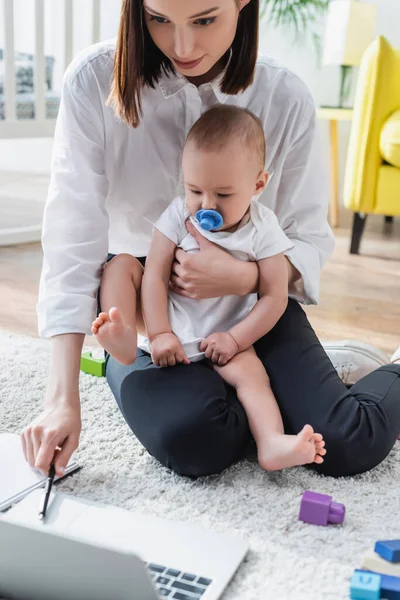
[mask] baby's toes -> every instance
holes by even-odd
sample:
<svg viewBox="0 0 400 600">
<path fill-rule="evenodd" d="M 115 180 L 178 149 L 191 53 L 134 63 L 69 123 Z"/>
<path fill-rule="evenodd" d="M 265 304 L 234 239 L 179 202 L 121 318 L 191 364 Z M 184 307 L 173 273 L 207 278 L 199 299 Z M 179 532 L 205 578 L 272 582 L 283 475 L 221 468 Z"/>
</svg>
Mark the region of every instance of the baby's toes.
<svg viewBox="0 0 400 600">
<path fill-rule="evenodd" d="M 320 448 L 316 447 L 316 453 L 321 456 L 325 456 L 327 452 L 328 451 L 324 448 Z"/>
<path fill-rule="evenodd" d="M 320 455 L 316 454 L 314 458 L 314 462 L 318 464 L 322 464 L 324 461 L 324 460 Z"/>
<path fill-rule="evenodd" d="M 323 437 L 322 435 L 318 433 L 314 433 L 314 441 L 319 443 L 319 442 L 323 441 Z"/>
<path fill-rule="evenodd" d="M 314 435 L 313 428 L 309 425 L 308 424 L 303 427 L 303 429 L 299 432 L 298 437 L 300 440 L 309 442 L 314 441 Z"/>
</svg>

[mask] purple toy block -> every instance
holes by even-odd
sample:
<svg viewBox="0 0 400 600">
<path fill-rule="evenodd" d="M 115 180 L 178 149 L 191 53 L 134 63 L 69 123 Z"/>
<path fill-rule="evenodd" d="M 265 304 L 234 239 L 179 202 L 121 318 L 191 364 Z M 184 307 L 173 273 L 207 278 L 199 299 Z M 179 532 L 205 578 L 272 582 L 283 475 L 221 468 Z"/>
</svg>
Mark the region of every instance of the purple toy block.
<svg viewBox="0 0 400 600">
<path fill-rule="evenodd" d="M 302 497 L 299 516 L 299 520 L 303 521 L 307 523 L 325 526 L 329 523 L 334 524 L 342 524 L 345 516 L 345 506 L 339 503 L 333 502 L 331 496 L 310 491 L 305 491 Z"/>
</svg>

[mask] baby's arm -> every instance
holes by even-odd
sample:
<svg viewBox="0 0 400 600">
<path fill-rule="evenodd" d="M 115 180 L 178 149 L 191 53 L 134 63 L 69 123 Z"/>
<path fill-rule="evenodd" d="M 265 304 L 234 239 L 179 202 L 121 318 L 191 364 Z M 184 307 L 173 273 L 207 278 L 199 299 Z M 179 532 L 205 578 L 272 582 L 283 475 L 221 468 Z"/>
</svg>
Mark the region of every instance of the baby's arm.
<svg viewBox="0 0 400 600">
<path fill-rule="evenodd" d="M 151 349 L 153 362 L 158 366 L 172 366 L 179 362 L 189 363 L 179 340 L 173 333 L 170 325 L 168 313 L 168 290 L 172 264 L 176 248 L 176 244 L 155 228 L 149 253 L 146 260 L 146 264 L 142 282 L 141 295 L 142 312 Z"/>
<path fill-rule="evenodd" d="M 269 332 L 276 324 L 286 310 L 288 299 L 288 274 L 285 255 L 281 253 L 271 257 L 265 258 L 258 261 L 259 271 L 259 293 L 260 297 L 256 304 L 245 319 L 229 330 L 229 334 L 233 337 L 237 344 L 240 352 L 252 346 L 259 339 Z"/>
<path fill-rule="evenodd" d="M 200 343 L 200 349 L 212 362 L 222 366 L 231 360 L 236 354 L 249 348 L 260 338 L 271 330 L 285 311 L 288 300 L 288 273 L 284 254 L 280 253 L 271 257 L 265 258 L 258 261 L 259 271 L 259 292 L 260 298 L 246 318 L 227 332 L 217 332 L 210 335 Z"/>
</svg>

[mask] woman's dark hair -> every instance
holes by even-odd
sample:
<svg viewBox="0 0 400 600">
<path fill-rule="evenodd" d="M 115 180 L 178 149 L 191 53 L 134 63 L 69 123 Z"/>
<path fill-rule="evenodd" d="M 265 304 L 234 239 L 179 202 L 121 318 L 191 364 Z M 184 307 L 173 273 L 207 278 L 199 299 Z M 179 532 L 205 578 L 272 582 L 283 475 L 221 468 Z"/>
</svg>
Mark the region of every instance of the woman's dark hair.
<svg viewBox="0 0 400 600">
<path fill-rule="evenodd" d="M 154 43 L 148 31 L 144 17 L 143 0 L 123 0 L 121 14 L 110 94 L 106 104 L 112 106 L 117 116 L 122 120 L 133 127 L 138 127 L 142 115 L 141 90 L 146 85 L 154 88 L 159 78 L 163 74 L 174 73 L 174 68 L 171 62 L 158 48 Z M 259 0 L 252 0 L 240 11 L 236 34 L 231 47 L 232 55 L 220 86 L 223 93 L 233 95 L 245 90 L 253 81 L 258 45 L 259 17 Z M 229 50 L 226 56 L 227 61 L 229 54 Z"/>
</svg>

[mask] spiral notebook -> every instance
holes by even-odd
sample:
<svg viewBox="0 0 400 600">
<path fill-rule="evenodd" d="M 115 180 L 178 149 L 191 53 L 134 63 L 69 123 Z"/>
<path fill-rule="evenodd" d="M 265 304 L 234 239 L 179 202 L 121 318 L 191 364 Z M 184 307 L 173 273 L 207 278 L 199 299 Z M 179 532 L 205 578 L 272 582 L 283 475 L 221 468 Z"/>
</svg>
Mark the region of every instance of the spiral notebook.
<svg viewBox="0 0 400 600">
<path fill-rule="evenodd" d="M 4 433 L 0 435 L 0 512 L 4 511 L 21 500 L 27 495 L 37 488 L 44 487 L 47 478 L 40 472 L 30 467 L 26 461 L 23 453 L 20 436 L 16 434 Z M 67 467 L 64 477 L 79 469 L 79 464 L 72 459 Z M 54 482 L 61 478 L 56 477 Z"/>
</svg>

